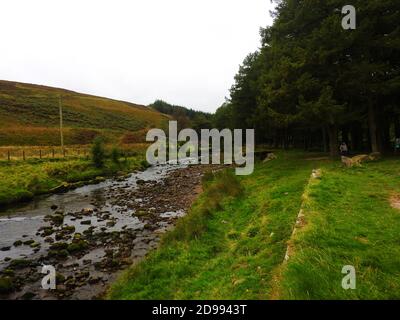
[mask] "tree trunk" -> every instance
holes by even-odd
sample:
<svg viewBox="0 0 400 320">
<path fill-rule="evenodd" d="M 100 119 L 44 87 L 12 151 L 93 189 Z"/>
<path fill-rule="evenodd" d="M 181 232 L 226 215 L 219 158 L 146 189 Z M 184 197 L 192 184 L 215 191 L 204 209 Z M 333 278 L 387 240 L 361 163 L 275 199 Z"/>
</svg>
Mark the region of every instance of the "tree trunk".
<svg viewBox="0 0 400 320">
<path fill-rule="evenodd" d="M 345 128 L 342 128 L 342 142 L 345 142 L 349 147 L 349 132 L 347 127 L 343 127 Z"/>
<path fill-rule="evenodd" d="M 353 151 L 361 151 L 363 148 L 363 131 L 361 126 L 360 123 L 355 123 L 352 125 L 351 132 L 351 140 Z"/>
<path fill-rule="evenodd" d="M 375 109 L 373 105 L 371 104 L 370 103 L 368 110 L 369 130 L 370 135 L 371 147 L 372 152 L 379 152 L 378 142 L 377 135 L 377 124 L 376 120 Z"/>
<path fill-rule="evenodd" d="M 330 125 L 328 129 L 329 141 L 330 150 L 330 154 L 333 158 L 334 157 L 338 156 L 338 130 L 336 125 Z"/>
<path fill-rule="evenodd" d="M 397 116 L 394 121 L 395 138 L 399 138 L 400 136 L 400 116 Z"/>
<path fill-rule="evenodd" d="M 303 143 L 303 147 L 304 151 L 308 151 L 308 137 L 306 133 L 304 134 Z"/>
<path fill-rule="evenodd" d="M 323 149 L 324 153 L 328 152 L 328 145 L 327 136 L 326 129 L 324 128 L 322 128 L 323 145 Z"/>
<path fill-rule="evenodd" d="M 392 149 L 391 147 L 390 130 L 390 124 L 387 120 L 383 119 L 381 139 L 381 150 L 382 150 L 386 153 L 390 153 Z"/>
</svg>

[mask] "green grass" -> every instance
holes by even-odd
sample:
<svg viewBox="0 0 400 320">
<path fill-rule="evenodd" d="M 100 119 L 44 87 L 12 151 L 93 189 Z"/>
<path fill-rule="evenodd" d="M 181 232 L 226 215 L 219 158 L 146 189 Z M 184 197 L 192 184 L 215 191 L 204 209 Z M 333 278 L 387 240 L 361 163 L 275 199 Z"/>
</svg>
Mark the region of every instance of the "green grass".
<svg viewBox="0 0 400 320">
<path fill-rule="evenodd" d="M 239 178 L 240 190 L 234 197 L 229 190 L 216 194 L 215 190 L 233 183 L 220 176 L 213 180 L 206 179 L 205 190 L 188 215 L 179 222 L 175 230 L 165 235 L 160 248 L 153 252 L 143 261 L 127 270 L 109 290 L 107 298 L 112 299 L 322 299 L 400 299 L 400 212 L 390 206 L 389 198 L 394 194 L 400 195 L 400 169 L 399 160 L 394 158 L 366 164 L 359 168 L 344 168 L 339 161 L 305 160 L 313 155 L 296 152 L 278 153 L 279 159 L 265 164 L 258 163 L 253 175 Z M 353 265 L 356 270 L 356 290 L 344 290 L 341 285 L 344 276 L 341 272 L 344 265 Z M 306 223 L 292 237 L 292 232 L 301 205 L 304 209 Z M 311 171 L 315 168 L 322 168 L 322 177 L 318 183 L 308 184 Z M 287 263 L 283 262 L 288 242 L 292 244 L 291 257 Z M 303 197 L 306 189 L 309 197 Z"/>
<path fill-rule="evenodd" d="M 91 160 L 75 159 L 40 160 L 16 161 L 0 161 L 0 207 L 9 204 L 31 199 L 36 195 L 47 193 L 52 189 L 64 183 L 68 183 L 85 182 L 100 177 L 104 177 L 112 175 L 118 172 L 130 172 L 137 169 L 141 169 L 145 165 L 143 155 L 127 158 L 127 162 L 121 159 L 119 166 L 110 160 L 106 160 L 104 168 L 95 168 Z"/>
<path fill-rule="evenodd" d="M 283 273 L 281 286 L 282 290 L 281 298 L 294 299 L 400 299 L 400 211 L 391 207 L 389 200 L 393 193 L 400 194 L 400 165 L 398 159 L 390 159 L 364 165 L 360 168 L 344 169 L 337 164 L 324 166 L 322 181 L 311 188 L 311 196 L 305 212 L 307 225 L 294 239 L 295 255 L 288 263 Z M 343 290 L 341 284 L 342 279 L 345 275 L 340 273 L 344 265 L 353 265 L 356 270 L 356 290 Z"/>
<path fill-rule="evenodd" d="M 146 260 L 131 268 L 112 286 L 107 297 L 111 299 L 265 299 L 269 297 L 274 269 L 282 262 L 286 249 L 286 243 L 289 238 L 301 204 L 301 196 L 314 164 L 308 161 L 298 160 L 299 153 L 282 154 L 278 160 L 263 164 L 258 164 L 253 175 L 239 178 L 241 187 L 233 188 L 237 193 L 225 187 L 225 191 L 216 194 L 216 190 L 221 190 L 225 186 L 233 184 L 232 178 L 218 177 L 213 181 L 205 183 L 205 191 L 193 207 L 190 213 L 179 222 L 175 230 L 164 237 L 161 247 L 149 255 Z"/>
</svg>

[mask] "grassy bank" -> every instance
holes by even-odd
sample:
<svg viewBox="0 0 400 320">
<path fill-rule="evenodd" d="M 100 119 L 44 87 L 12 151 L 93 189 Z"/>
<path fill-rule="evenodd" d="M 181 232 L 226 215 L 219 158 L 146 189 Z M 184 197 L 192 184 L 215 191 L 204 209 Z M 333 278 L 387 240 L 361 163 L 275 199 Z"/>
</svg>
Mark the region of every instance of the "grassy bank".
<svg viewBox="0 0 400 320">
<path fill-rule="evenodd" d="M 400 166 L 397 158 L 368 163 L 359 168 L 344 168 L 339 161 L 324 160 L 309 154 L 291 152 L 278 154 L 278 159 L 270 162 L 257 164 L 253 175 L 244 177 L 234 177 L 236 183 L 219 176 L 207 181 L 204 186 L 205 190 L 188 215 L 179 222 L 175 230 L 165 235 L 160 248 L 152 253 L 142 262 L 126 271 L 108 292 L 108 299 L 333 299 L 387 299 L 400 297 L 400 211 L 391 207 L 389 198 L 400 200 Z M 357 290 L 344 290 L 341 285 L 344 276 L 341 272 L 344 265 L 354 265 L 357 273 Z M 305 214 L 305 223 L 293 237 L 292 233 L 301 205 Z M 321 168 L 322 177 L 318 183 L 308 185 L 310 174 L 314 168 Z M 239 191 L 233 197 L 232 190 L 217 192 L 227 185 L 237 185 Z M 284 262 L 288 241 L 293 245 L 289 262 Z M 304 193 L 306 189 L 308 196 L 305 202 Z"/>
<path fill-rule="evenodd" d="M 305 209 L 306 225 L 294 238 L 294 257 L 290 259 L 283 273 L 281 285 L 281 298 L 292 299 L 400 299 L 400 210 L 391 207 L 390 199 L 396 199 L 400 194 L 400 165 L 398 159 L 390 159 L 364 165 L 360 168 L 345 169 L 337 165 L 324 167 L 321 182 L 311 187 L 311 198 Z M 343 290 L 341 283 L 344 276 L 341 272 L 344 265 L 354 266 L 356 271 L 356 290 Z"/>
<path fill-rule="evenodd" d="M 88 182 L 99 177 L 105 177 L 113 175 L 117 173 L 125 173 L 142 168 L 146 165 L 143 156 L 128 157 L 127 160 L 122 159 L 118 165 L 110 160 L 106 160 L 103 168 L 96 168 L 90 160 L 78 159 L 33 160 L 23 161 L 0 161 L 0 207 L 8 204 L 31 199 L 33 196 L 51 192 L 51 190 L 66 183 Z"/>
<path fill-rule="evenodd" d="M 205 191 L 193 207 L 191 212 L 179 222 L 175 230 L 165 236 L 160 249 L 150 254 L 145 261 L 127 271 L 111 289 L 108 297 L 112 299 L 267 299 L 270 293 L 271 283 L 274 268 L 282 262 L 286 248 L 286 243 L 290 236 L 301 202 L 301 195 L 308 180 L 313 163 L 297 159 L 299 153 L 279 154 L 280 159 L 266 164 L 258 164 L 253 175 L 239 178 L 240 187 L 225 190 L 223 186 L 235 186 L 237 177 L 229 178 L 218 176 L 213 180 L 204 182 Z"/>
</svg>

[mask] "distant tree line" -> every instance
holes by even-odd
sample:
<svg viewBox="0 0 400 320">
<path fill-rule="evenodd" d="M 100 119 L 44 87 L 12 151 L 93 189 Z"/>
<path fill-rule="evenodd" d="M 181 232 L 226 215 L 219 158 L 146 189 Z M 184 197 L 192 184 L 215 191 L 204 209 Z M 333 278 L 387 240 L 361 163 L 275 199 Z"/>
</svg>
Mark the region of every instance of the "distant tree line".
<svg viewBox="0 0 400 320">
<path fill-rule="evenodd" d="M 212 114 L 199 111 L 180 106 L 173 105 L 161 100 L 157 100 L 149 106 L 160 112 L 169 115 L 178 122 L 178 129 L 192 128 L 197 131 L 204 129 L 208 129 L 212 128 L 212 122 L 213 116 Z"/>
<path fill-rule="evenodd" d="M 357 11 L 356 30 L 343 30 L 342 25 L 342 7 L 350 1 L 331 0 L 280 0 L 273 15 L 275 19 L 272 26 L 261 30 L 261 49 L 248 55 L 241 66 L 231 90 L 231 97 L 217 111 L 213 118 L 213 124 L 219 128 L 255 128 L 257 142 L 284 148 L 294 147 L 309 150 L 329 150 L 332 156 L 337 155 L 340 141 L 346 141 L 352 150 L 382 152 L 391 150 L 395 138 L 400 136 L 400 0 L 350 0 Z"/>
</svg>

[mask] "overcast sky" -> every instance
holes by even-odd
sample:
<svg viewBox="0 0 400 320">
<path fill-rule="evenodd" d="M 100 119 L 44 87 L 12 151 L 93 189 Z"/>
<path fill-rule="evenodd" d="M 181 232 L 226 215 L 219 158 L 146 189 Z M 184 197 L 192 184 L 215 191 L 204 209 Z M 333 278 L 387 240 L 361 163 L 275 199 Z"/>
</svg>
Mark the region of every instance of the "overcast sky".
<svg viewBox="0 0 400 320">
<path fill-rule="evenodd" d="M 268 11 L 273 8 L 269 0 L 0 0 L 0 79 L 48 85 L 147 105 L 159 98 L 174 104 L 186 106 L 200 110 L 212 112 L 224 102 L 239 66 L 247 54 L 256 50 L 260 45 L 259 28 L 273 23 Z"/>
</svg>

